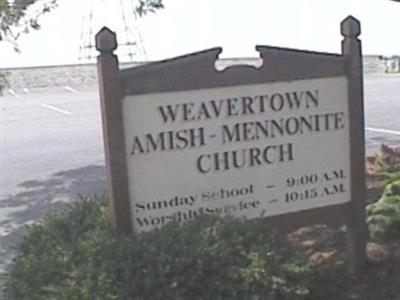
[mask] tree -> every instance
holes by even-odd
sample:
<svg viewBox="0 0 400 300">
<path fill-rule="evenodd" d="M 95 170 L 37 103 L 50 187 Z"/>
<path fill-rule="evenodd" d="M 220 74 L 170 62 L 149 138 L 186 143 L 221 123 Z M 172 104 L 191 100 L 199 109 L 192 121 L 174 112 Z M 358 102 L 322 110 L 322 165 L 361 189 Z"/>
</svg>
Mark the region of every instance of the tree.
<svg viewBox="0 0 400 300">
<path fill-rule="evenodd" d="M 14 0 L 11 2 L 8 0 L 0 0 L 0 40 L 12 43 L 16 51 L 19 51 L 17 43 L 18 38 L 22 35 L 30 32 L 31 29 L 36 30 L 40 29 L 40 25 L 38 22 L 41 16 L 57 7 L 57 0 Z"/>
<path fill-rule="evenodd" d="M 58 0 L 0 0 L 0 41 L 6 41 L 12 43 L 16 51 L 19 51 L 17 41 L 21 35 L 28 33 L 32 30 L 36 30 L 40 29 L 39 19 L 43 15 L 51 11 L 57 7 Z M 129 0 L 137 2 L 136 10 L 140 16 L 150 12 L 154 12 L 159 9 L 163 8 L 163 0 Z M 119 1 L 115 0 L 118 5 Z"/>
<path fill-rule="evenodd" d="M 164 0 L 138 0 L 138 4 L 136 8 L 140 16 L 141 16 L 147 13 L 152 13 L 156 12 L 156 10 L 164 8 L 163 1 Z"/>
</svg>

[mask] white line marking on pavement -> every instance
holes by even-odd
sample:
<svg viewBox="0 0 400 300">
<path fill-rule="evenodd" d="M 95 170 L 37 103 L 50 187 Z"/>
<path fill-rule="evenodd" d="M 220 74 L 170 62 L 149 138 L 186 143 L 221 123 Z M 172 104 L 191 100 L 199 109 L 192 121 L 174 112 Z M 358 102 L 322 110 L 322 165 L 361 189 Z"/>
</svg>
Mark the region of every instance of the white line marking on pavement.
<svg viewBox="0 0 400 300">
<path fill-rule="evenodd" d="M 64 89 L 70 92 L 74 93 L 78 93 L 80 92 L 76 90 L 71 87 L 67 86 L 64 86 Z"/>
<path fill-rule="evenodd" d="M 8 89 L 9 93 L 14 96 L 18 98 L 20 98 L 20 95 L 15 92 L 14 90 L 10 89 Z"/>
<path fill-rule="evenodd" d="M 42 107 L 58 112 L 66 115 L 70 115 L 71 113 L 71 112 L 55 107 L 54 106 L 43 103 L 44 104 L 41 104 Z"/>
<path fill-rule="evenodd" d="M 375 132 L 385 133 L 389 134 L 398 135 L 400 136 L 400 131 L 391 130 L 387 129 L 378 128 L 366 127 L 367 130 Z"/>
</svg>

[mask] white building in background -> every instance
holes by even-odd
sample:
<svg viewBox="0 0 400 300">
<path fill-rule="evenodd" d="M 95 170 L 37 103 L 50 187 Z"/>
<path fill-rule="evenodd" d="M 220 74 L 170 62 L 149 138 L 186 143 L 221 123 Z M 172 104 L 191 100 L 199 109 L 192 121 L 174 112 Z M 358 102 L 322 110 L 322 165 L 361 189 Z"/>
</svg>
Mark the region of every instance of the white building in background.
<svg viewBox="0 0 400 300">
<path fill-rule="evenodd" d="M 394 56 L 390 57 L 383 57 L 382 60 L 384 60 L 385 64 L 385 73 L 400 73 L 400 56 Z"/>
</svg>

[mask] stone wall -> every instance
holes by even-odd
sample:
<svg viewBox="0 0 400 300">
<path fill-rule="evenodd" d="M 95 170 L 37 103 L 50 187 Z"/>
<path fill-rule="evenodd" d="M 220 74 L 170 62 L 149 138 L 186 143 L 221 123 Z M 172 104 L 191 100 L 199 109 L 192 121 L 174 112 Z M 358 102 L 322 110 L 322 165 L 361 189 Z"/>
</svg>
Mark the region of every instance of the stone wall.
<svg viewBox="0 0 400 300">
<path fill-rule="evenodd" d="M 26 92 L 30 90 L 46 89 L 71 88 L 80 90 L 89 89 L 93 89 L 97 84 L 97 72 L 95 64 L 89 64 L 87 65 L 67 65 L 61 66 L 39 67 L 4 69 L 0 69 L 0 73 L 6 74 L 9 87 L 12 91 L 17 93 Z M 364 56 L 364 71 L 367 73 L 384 73 L 384 62 L 379 60 L 379 56 Z M 226 59 L 218 61 L 217 66 L 222 67 L 231 64 L 249 63 L 257 65 L 257 59 Z"/>
<path fill-rule="evenodd" d="M 63 66 L 37 67 L 26 68 L 4 69 L 0 70 L 0 73 L 5 74 L 9 89 L 10 88 L 16 92 L 20 92 L 26 89 L 30 90 L 35 89 L 63 88 L 68 87 L 81 89 L 86 87 L 91 88 L 97 84 L 97 74 L 95 65 L 67 65 Z"/>
</svg>

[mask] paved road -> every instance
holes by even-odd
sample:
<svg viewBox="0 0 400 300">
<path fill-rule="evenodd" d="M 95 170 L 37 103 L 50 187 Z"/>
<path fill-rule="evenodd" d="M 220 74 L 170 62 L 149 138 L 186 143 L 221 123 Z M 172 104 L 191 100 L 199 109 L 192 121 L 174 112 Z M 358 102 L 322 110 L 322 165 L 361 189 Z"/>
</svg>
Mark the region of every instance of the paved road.
<svg viewBox="0 0 400 300">
<path fill-rule="evenodd" d="M 400 75 L 366 75 L 364 80 L 365 100 L 365 108 L 366 124 L 367 128 L 366 132 L 367 144 L 367 152 L 371 153 L 379 147 L 382 143 L 386 143 L 390 145 L 400 145 Z"/>
<path fill-rule="evenodd" d="M 62 206 L 79 194 L 98 194 L 104 191 L 105 181 L 104 158 L 97 87 L 85 91 L 61 90 L 54 92 L 41 92 L 18 95 L 10 95 L 0 98 L 0 128 L 1 132 L 0 149 L 1 166 L 0 167 L 0 271 L 9 261 L 11 257 L 10 247 L 18 240 L 17 229 L 23 225 L 37 220 L 50 211 Z M 375 151 L 381 143 L 400 144 L 400 75 L 366 75 L 365 80 L 365 98 L 367 146 L 369 154 Z"/>
<path fill-rule="evenodd" d="M 4 196 L 14 191 L 17 184 L 29 179 L 42 179 L 57 171 L 96 163 L 104 165 L 104 158 L 102 144 L 101 124 L 97 90 L 94 88 L 90 91 L 80 92 L 62 91 L 55 93 L 35 93 L 23 94 L 18 97 L 8 96 L 0 99 L 2 103 L 1 108 L 1 161 L 2 165 L 1 180 L 1 190 Z"/>
</svg>

